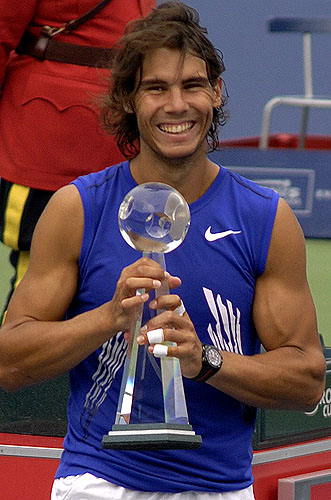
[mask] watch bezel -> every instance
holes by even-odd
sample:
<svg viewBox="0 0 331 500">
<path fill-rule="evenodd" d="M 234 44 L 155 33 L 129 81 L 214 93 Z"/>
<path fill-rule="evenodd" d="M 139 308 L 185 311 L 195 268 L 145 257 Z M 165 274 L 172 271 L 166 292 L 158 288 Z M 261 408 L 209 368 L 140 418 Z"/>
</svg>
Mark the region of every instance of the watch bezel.
<svg viewBox="0 0 331 500">
<path fill-rule="evenodd" d="M 212 367 L 218 369 L 221 367 L 222 363 L 222 356 L 219 349 L 216 347 L 212 345 L 203 345 L 204 351 L 204 357 L 206 362 Z M 213 358 L 210 353 L 216 353 L 217 355 L 218 361 L 215 363 Z"/>
</svg>

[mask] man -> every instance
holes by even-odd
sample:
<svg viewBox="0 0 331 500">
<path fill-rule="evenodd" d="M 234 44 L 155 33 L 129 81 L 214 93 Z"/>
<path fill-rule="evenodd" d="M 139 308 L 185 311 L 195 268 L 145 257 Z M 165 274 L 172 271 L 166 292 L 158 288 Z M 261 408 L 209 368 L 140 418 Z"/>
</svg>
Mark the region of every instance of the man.
<svg viewBox="0 0 331 500">
<path fill-rule="evenodd" d="M 10 304 L 0 340 L 0 379 L 2 387 L 11 390 L 70 371 L 71 393 L 68 411 L 69 425 L 61 461 L 51 498 L 71 500 L 85 498 L 237 500 L 252 499 L 251 442 L 255 419 L 248 407 L 288 408 L 303 410 L 313 407 L 320 398 L 324 387 L 325 363 L 317 333 L 315 311 L 306 278 L 304 240 L 297 222 L 288 205 L 273 192 L 244 179 L 211 162 L 206 155 L 206 136 L 215 141 L 216 126 L 224 119 L 221 85 L 222 61 L 198 23 L 197 13 L 183 4 L 169 2 L 156 9 L 145 19 L 132 24 L 119 45 L 103 115 L 105 122 L 118 137 L 119 147 L 131 157 L 131 161 L 79 179 L 55 194 L 41 218 L 34 235 L 30 266 Z M 176 293 L 161 296 L 150 304 L 150 308 L 165 310 L 142 326 L 139 344 L 148 344 L 148 331 L 161 328 L 166 341 L 177 342 L 177 347 L 169 347 L 167 355 L 179 358 L 183 376 L 190 423 L 203 440 L 200 450 L 121 451 L 101 449 L 102 437 L 114 422 L 126 348 L 124 334 L 128 331 L 136 306 L 148 300 L 148 291 L 159 288 L 164 279 Z M 146 258 L 137 259 L 137 253 L 124 242 L 117 226 L 118 208 L 125 195 L 135 186 L 148 181 L 162 182 L 177 188 L 190 204 L 192 223 L 183 244 L 167 256 L 168 276 L 155 261 Z M 209 364 L 204 355 L 211 348 L 219 361 L 217 365 Z M 182 316 L 176 312 L 182 301 L 187 309 Z M 135 294 L 141 288 L 148 290 L 143 295 Z M 261 343 L 267 352 L 260 353 Z"/>
</svg>

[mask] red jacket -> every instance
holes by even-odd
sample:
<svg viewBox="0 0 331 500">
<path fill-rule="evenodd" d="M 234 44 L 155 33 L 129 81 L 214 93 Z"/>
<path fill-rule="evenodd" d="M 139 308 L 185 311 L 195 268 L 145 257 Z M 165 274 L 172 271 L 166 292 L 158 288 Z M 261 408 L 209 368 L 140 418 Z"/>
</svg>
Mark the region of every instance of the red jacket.
<svg viewBox="0 0 331 500">
<path fill-rule="evenodd" d="M 45 60 L 41 61 L 27 55 L 19 56 L 13 52 L 27 27 L 37 35 L 42 25 L 58 26 L 83 14 L 97 4 L 97 0 L 0 0 L 0 176 L 9 181 L 35 188 L 54 191 L 79 176 L 121 161 L 122 157 L 112 137 L 106 135 L 98 125 L 98 109 L 92 102 L 106 87 L 105 70 Z M 70 34 L 57 36 L 59 41 L 92 46 L 109 47 L 122 35 L 124 27 L 129 20 L 147 14 L 155 4 L 155 0 L 112 0 L 101 12 Z"/>
</svg>

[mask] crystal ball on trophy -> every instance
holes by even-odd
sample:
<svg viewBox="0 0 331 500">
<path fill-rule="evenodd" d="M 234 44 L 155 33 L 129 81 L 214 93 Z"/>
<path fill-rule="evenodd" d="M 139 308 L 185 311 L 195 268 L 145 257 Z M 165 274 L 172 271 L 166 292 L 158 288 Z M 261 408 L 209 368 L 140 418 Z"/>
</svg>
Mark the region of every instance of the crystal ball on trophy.
<svg viewBox="0 0 331 500">
<path fill-rule="evenodd" d="M 118 217 L 119 227 L 122 235 L 126 242 L 132 247 L 144 253 L 167 253 L 178 247 L 184 239 L 188 230 L 190 223 L 190 213 L 189 208 L 185 200 L 181 194 L 173 188 L 165 184 L 159 183 L 145 183 L 131 190 L 125 197 L 120 206 Z"/>
</svg>

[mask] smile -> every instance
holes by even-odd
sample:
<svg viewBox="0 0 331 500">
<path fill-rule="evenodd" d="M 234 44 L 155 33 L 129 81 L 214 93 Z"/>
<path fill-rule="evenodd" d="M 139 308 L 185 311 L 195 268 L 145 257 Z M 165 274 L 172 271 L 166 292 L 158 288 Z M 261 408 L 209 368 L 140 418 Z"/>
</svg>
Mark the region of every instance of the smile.
<svg viewBox="0 0 331 500">
<path fill-rule="evenodd" d="M 162 124 L 158 125 L 158 128 L 163 132 L 171 134 L 179 134 L 185 132 L 189 130 L 193 127 L 194 123 L 192 122 L 185 122 L 185 123 L 174 125 L 166 124 Z"/>
</svg>

